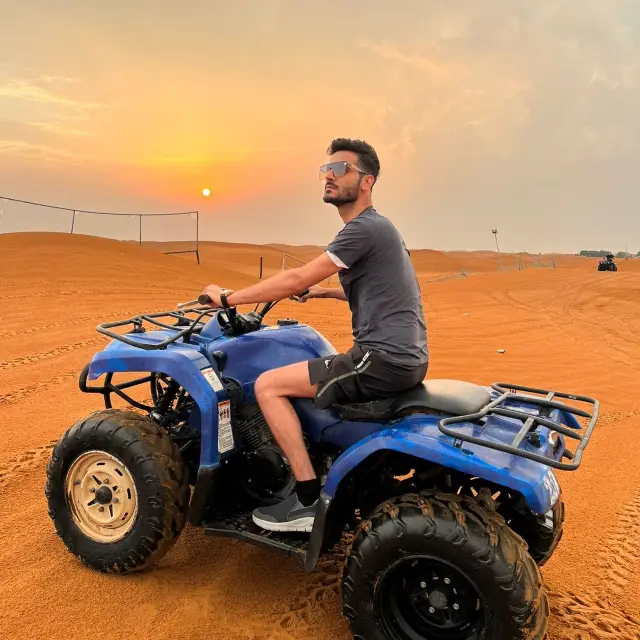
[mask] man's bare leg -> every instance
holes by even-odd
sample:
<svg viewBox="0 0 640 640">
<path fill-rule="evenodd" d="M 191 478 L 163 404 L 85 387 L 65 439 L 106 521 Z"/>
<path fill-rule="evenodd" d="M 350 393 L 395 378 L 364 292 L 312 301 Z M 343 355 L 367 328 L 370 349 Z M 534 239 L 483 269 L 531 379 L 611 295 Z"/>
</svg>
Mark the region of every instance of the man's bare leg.
<svg viewBox="0 0 640 640">
<path fill-rule="evenodd" d="M 282 449 L 290 464 L 297 481 L 313 480 L 316 476 L 304 443 L 300 421 L 288 397 L 311 398 L 315 396 L 316 385 L 311 385 L 309 378 L 308 364 L 304 361 L 266 372 L 259 377 L 255 385 L 255 393 L 261 410 L 276 440 Z"/>
<path fill-rule="evenodd" d="M 270 531 L 300 531 L 311 532 L 313 525 L 320 492 L 320 485 L 310 460 L 304 441 L 300 422 L 288 398 L 292 397 L 311 398 L 315 396 L 315 385 L 311 385 L 307 362 L 302 362 L 266 372 L 256 380 L 255 392 L 258 403 L 273 434 L 288 460 L 296 478 L 296 492 L 278 504 L 257 509 L 253 513 L 253 520 L 259 526 Z"/>
</svg>

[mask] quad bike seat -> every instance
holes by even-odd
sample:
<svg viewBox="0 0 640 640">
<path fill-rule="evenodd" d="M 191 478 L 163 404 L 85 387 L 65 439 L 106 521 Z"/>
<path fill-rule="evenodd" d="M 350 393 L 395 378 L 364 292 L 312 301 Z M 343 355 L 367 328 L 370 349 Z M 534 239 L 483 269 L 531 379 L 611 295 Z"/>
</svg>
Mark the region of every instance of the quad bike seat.
<svg viewBox="0 0 640 640">
<path fill-rule="evenodd" d="M 469 382 L 450 379 L 432 379 L 427 380 L 408 390 L 389 398 L 379 399 L 363 403 L 333 405 L 342 419 L 351 421 L 364 420 L 381 421 L 392 420 L 411 413 L 442 413 L 454 415 L 465 415 L 477 413 L 492 400 L 489 391 L 485 388 Z"/>
</svg>

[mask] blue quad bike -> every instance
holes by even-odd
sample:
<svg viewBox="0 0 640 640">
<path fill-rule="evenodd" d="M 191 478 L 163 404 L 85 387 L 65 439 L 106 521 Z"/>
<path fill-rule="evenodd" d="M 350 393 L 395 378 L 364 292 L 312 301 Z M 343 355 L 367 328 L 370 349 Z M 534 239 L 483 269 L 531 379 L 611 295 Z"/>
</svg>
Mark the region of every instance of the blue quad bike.
<svg viewBox="0 0 640 640">
<path fill-rule="evenodd" d="M 313 571 L 322 555 L 347 546 L 341 578 L 342 610 L 356 639 L 431 640 L 543 639 L 550 609 L 539 569 L 551 556 L 563 535 L 564 508 L 560 488 L 552 469 L 576 470 L 598 418 L 599 401 L 588 397 L 504 383 L 485 387 L 459 380 L 431 379 L 394 397 L 360 404 L 347 404 L 319 410 L 311 399 L 293 399 L 313 464 L 322 483 L 320 506 L 310 533 L 272 533 L 258 528 L 250 518 L 253 508 L 284 499 L 296 485 L 285 456 L 274 440 L 254 397 L 254 381 L 266 370 L 337 353 L 331 344 L 312 328 L 289 318 L 267 326 L 265 317 L 277 301 L 248 312 L 212 309 L 203 297 L 170 310 L 97 326 L 97 331 L 113 340 L 92 358 L 79 377 L 80 390 L 103 395 L 105 407 L 74 423 L 55 445 L 47 468 L 46 495 L 50 516 L 64 545 L 86 565 L 104 572 L 126 573 L 152 565 L 171 549 L 187 520 L 208 534 L 244 540 L 299 559 L 307 571 Z M 113 393 L 126 401 L 135 410 L 111 408 Z M 125 392 L 135 386 L 145 394 L 137 400 Z M 104 375 L 102 386 L 87 385 Z M 113 382 L 115 374 L 125 374 L 125 381 Z M 573 452 L 566 444 L 577 441 Z"/>
</svg>

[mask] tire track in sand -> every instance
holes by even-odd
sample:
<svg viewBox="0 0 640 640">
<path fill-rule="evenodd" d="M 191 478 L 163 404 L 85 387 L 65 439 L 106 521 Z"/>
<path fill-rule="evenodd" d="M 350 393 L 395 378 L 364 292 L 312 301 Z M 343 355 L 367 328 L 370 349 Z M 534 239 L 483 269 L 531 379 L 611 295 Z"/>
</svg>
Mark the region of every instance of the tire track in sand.
<svg viewBox="0 0 640 640">
<path fill-rule="evenodd" d="M 0 488 L 19 473 L 30 469 L 41 463 L 43 457 L 48 456 L 58 440 L 52 440 L 46 445 L 33 449 L 31 449 L 10 458 L 5 462 L 0 462 Z"/>
<path fill-rule="evenodd" d="M 594 601 L 587 597 L 569 592 L 563 593 L 547 588 L 551 612 L 547 640 L 640 640 L 640 620 L 609 607 L 605 604 Z"/>
<path fill-rule="evenodd" d="M 74 378 L 79 378 L 80 371 L 71 371 L 41 382 L 30 384 L 7 393 L 0 396 L 0 406 L 8 406 L 16 403 L 24 399 L 37 392 L 41 393 L 62 382 Z"/>
<path fill-rule="evenodd" d="M 599 563 L 604 580 L 600 583 L 601 597 L 612 604 L 615 597 L 624 595 L 627 587 L 633 575 L 635 565 L 640 561 L 640 492 L 637 492 L 632 499 L 618 510 L 616 527 L 608 538 L 602 553 L 599 558 Z"/>
<path fill-rule="evenodd" d="M 315 606 L 319 606 L 324 609 L 334 597 L 340 597 L 340 583 L 348 545 L 352 539 L 352 535 L 344 534 L 342 543 L 329 555 L 320 558 L 315 571 L 309 577 L 312 583 L 297 591 L 295 597 L 289 604 L 284 612 L 273 623 L 272 632 L 289 632 L 295 629 L 301 622 L 310 623 L 309 615 Z"/>
<path fill-rule="evenodd" d="M 0 361 L 0 370 L 32 363 L 40 361 L 51 357 L 58 356 L 77 349 L 100 343 L 104 343 L 104 337 L 98 337 L 71 344 L 68 344 L 54 349 L 25 356 L 6 361 Z"/>
<path fill-rule="evenodd" d="M 67 318 L 56 322 L 23 328 L 2 333 L 0 333 L 0 339 L 4 339 L 17 336 L 21 336 L 48 330 L 61 328 L 72 327 L 86 323 L 93 322 L 97 323 L 106 321 L 107 319 L 125 317 L 132 317 L 136 311 L 128 310 L 123 311 L 116 311 L 98 316 L 94 314 L 71 319 Z"/>
</svg>

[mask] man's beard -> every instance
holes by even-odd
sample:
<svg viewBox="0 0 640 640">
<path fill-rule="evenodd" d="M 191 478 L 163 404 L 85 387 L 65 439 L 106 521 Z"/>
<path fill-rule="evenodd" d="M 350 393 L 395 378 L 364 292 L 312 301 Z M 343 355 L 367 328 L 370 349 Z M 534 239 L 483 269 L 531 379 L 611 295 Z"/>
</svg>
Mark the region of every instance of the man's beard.
<svg viewBox="0 0 640 640">
<path fill-rule="evenodd" d="M 335 196 L 325 191 L 323 197 L 324 203 L 332 204 L 338 207 L 357 201 L 359 190 L 359 181 L 357 185 L 352 187 L 338 192 Z"/>
</svg>

